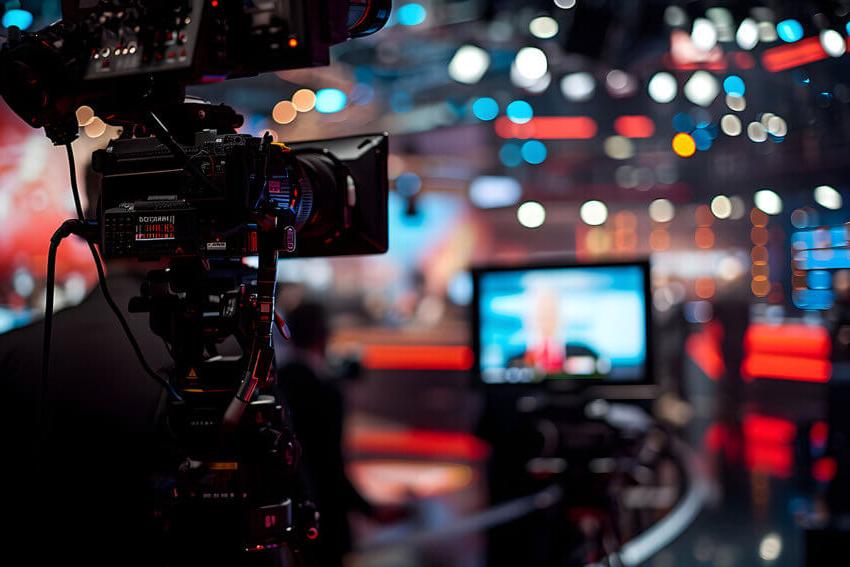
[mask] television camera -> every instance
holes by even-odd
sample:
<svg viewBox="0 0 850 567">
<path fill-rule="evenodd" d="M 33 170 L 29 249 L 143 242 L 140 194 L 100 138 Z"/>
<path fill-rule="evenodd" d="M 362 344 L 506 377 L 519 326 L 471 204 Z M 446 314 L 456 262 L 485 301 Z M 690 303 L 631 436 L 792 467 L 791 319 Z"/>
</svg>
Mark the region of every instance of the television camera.
<svg viewBox="0 0 850 567">
<path fill-rule="evenodd" d="M 278 258 L 381 253 L 387 251 L 387 135 L 379 134 L 289 144 L 237 133 L 243 118 L 230 108 L 185 98 L 186 86 L 280 70 L 328 64 L 331 45 L 379 31 L 389 18 L 390 0 L 182 0 L 174 2 L 147 0 L 63 0 L 63 19 L 33 34 L 11 28 L 0 53 L 0 95 L 25 122 L 43 129 L 54 144 L 70 147 L 79 131 L 75 110 L 87 104 L 109 123 L 123 126 L 122 135 L 92 157 L 92 168 L 103 177 L 96 220 L 85 220 L 72 174 L 78 219 L 66 222 L 51 241 L 47 279 L 54 273 L 55 252 L 62 238 L 73 233 L 88 239 L 104 294 L 134 345 L 135 341 L 107 290 L 100 258 L 169 259 L 168 267 L 151 271 L 129 310 L 149 313 L 151 330 L 165 341 L 175 362 L 162 377 L 140 359 L 147 372 L 165 386 L 170 398 L 163 419 L 168 435 L 168 464 L 152 478 L 170 565 L 202 562 L 202 557 L 239 564 L 247 557 L 267 556 L 274 565 L 284 552 L 300 563 L 308 562 L 301 548 L 320 537 L 317 512 L 298 484 L 299 445 L 287 424 L 285 404 L 276 395 L 272 339 L 274 330 L 288 336 L 285 320 L 274 308 Z M 47 379 L 53 282 L 48 282 L 43 379 Z M 226 357 L 217 347 L 232 336 L 242 353 Z M 243 262 L 245 256 L 258 258 L 254 268 Z"/>
</svg>

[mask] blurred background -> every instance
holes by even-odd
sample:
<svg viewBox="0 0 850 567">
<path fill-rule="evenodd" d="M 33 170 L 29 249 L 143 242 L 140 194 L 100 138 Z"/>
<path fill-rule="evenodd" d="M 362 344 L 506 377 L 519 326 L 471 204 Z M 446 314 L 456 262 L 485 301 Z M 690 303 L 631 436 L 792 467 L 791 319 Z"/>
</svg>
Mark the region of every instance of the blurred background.
<svg viewBox="0 0 850 567">
<path fill-rule="evenodd" d="M 332 316 L 329 350 L 334 357 L 358 360 L 359 370 L 341 384 L 347 406 L 345 445 L 349 476 L 365 498 L 378 507 L 403 507 L 405 512 L 388 523 L 357 517 L 351 565 L 481 565 L 495 563 L 493 533 L 501 533 L 536 564 L 761 565 L 814 565 L 811 543 L 842 507 L 831 488 L 848 451 L 843 437 L 835 434 L 829 392 L 839 390 L 850 333 L 842 330 L 841 298 L 850 284 L 837 262 L 823 285 L 801 285 L 792 265 L 796 232 L 848 222 L 850 126 L 850 3 L 843 0 L 710 1 L 614 0 L 395 0 L 389 26 L 370 37 L 334 47 L 332 66 L 259 76 L 191 89 L 193 96 L 230 105 L 246 117 L 242 133 L 295 141 L 382 131 L 390 133 L 390 251 L 384 256 L 283 261 L 279 265 L 280 303 L 285 313 L 308 301 L 321 301 Z M 574 394 L 567 410 L 537 389 L 494 393 L 475 378 L 472 268 L 493 265 L 598 263 L 650 259 L 653 389 Z M 64 152 L 0 105 L 0 333 L 42 318 L 46 257 L 50 233 L 73 211 Z M 71 241 L 59 251 L 56 306 L 68 307 L 83 301 L 97 281 L 86 246 Z M 579 478 L 568 481 L 573 457 L 544 451 L 547 425 L 580 439 L 596 439 L 587 424 L 607 422 L 605 454 L 590 457 Z M 511 490 L 494 491 L 493 457 L 507 433 L 487 421 L 505 419 L 529 454 L 510 453 L 526 476 Z M 60 17 L 59 1 L 1 3 L 2 25 L 36 29 Z M 81 138 L 74 143 L 82 184 L 88 155 L 120 134 L 92 113 L 80 112 Z M 648 555 L 616 553 L 674 510 L 687 520 Z M 610 408 L 628 397 L 652 425 L 629 413 L 617 421 Z M 570 492 L 589 483 L 605 498 L 584 503 Z M 493 508 L 531 493 L 539 499 L 525 508 Z M 672 439 L 685 440 L 688 450 L 674 452 Z M 619 455 L 629 455 L 629 467 L 620 472 Z"/>
</svg>

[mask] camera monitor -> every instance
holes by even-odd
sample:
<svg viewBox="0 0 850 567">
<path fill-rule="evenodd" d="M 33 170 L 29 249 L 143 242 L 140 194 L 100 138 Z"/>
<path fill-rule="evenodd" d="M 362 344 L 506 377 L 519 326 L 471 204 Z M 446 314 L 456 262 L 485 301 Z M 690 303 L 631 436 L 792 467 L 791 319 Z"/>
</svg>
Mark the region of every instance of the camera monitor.
<svg viewBox="0 0 850 567">
<path fill-rule="evenodd" d="M 650 303 L 648 262 L 623 264 L 540 266 L 482 269 L 473 272 L 475 294 L 474 305 L 475 326 L 473 331 L 477 374 L 485 384 L 533 384 L 567 382 L 618 384 L 641 384 L 650 382 Z"/>
</svg>

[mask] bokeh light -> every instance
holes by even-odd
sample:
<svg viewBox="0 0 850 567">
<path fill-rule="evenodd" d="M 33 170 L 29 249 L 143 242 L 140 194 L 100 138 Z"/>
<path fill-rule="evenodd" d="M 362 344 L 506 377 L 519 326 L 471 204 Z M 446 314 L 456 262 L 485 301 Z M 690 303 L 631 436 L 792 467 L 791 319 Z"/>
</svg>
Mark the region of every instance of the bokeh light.
<svg viewBox="0 0 850 567">
<path fill-rule="evenodd" d="M 507 167 L 517 167 L 523 162 L 519 145 L 513 142 L 507 142 L 500 147 L 499 158 L 502 164 Z"/>
<path fill-rule="evenodd" d="M 2 21 L 2 25 L 6 28 L 15 26 L 23 30 L 29 29 L 33 22 L 33 14 L 26 10 L 20 9 L 9 9 L 3 14 Z M 13 6 L 16 3 L 12 3 Z"/>
<path fill-rule="evenodd" d="M 535 81 L 543 77 L 546 73 L 548 69 L 548 62 L 545 54 L 541 49 L 534 47 L 523 47 L 518 51 L 514 61 L 514 67 L 521 77 L 529 81 Z"/>
<path fill-rule="evenodd" d="M 516 100 L 507 105 L 506 114 L 509 120 L 517 124 L 523 124 L 529 122 L 533 117 L 533 110 L 530 104 L 523 100 Z"/>
<path fill-rule="evenodd" d="M 782 212 L 783 205 L 781 197 L 775 192 L 769 189 L 763 189 L 756 192 L 754 196 L 754 203 L 760 210 L 769 215 L 777 215 Z"/>
<path fill-rule="evenodd" d="M 736 42 L 741 49 L 748 50 L 752 50 L 759 43 L 759 33 L 758 26 L 755 20 L 751 18 L 746 18 L 741 23 L 736 33 Z"/>
<path fill-rule="evenodd" d="M 832 57 L 840 57 L 844 55 L 847 47 L 845 39 L 840 33 L 831 29 L 820 32 L 820 42 L 825 52 Z"/>
<path fill-rule="evenodd" d="M 427 12 L 424 6 L 418 3 L 408 3 L 400 6 L 396 12 L 396 16 L 399 24 L 406 26 L 415 26 L 423 23 L 427 17 Z"/>
<path fill-rule="evenodd" d="M 777 23 L 776 28 L 777 34 L 781 40 L 787 43 L 792 43 L 798 41 L 803 38 L 803 28 L 800 22 L 795 19 L 786 19 Z"/>
<path fill-rule="evenodd" d="M 718 219 L 729 219 L 732 213 L 732 203 L 729 197 L 725 195 L 717 195 L 712 200 L 710 205 L 711 211 Z"/>
<path fill-rule="evenodd" d="M 315 109 L 320 113 L 335 113 L 344 109 L 347 103 L 347 95 L 342 91 L 335 88 L 327 88 L 316 91 L 316 98 Z"/>
<path fill-rule="evenodd" d="M 541 203 L 534 201 L 528 201 L 521 204 L 517 210 L 517 218 L 520 224 L 527 228 L 538 228 L 544 224 L 546 217 L 546 211 L 544 207 Z"/>
<path fill-rule="evenodd" d="M 673 150 L 679 157 L 688 158 L 694 155 L 696 151 L 696 144 L 693 137 L 691 135 L 684 133 L 680 133 L 673 137 L 672 146 Z"/>
<path fill-rule="evenodd" d="M 490 97 L 482 97 L 475 100 L 472 105 L 472 111 L 474 116 L 480 120 L 485 121 L 490 121 L 496 118 L 499 112 L 499 106 L 497 101 Z"/>
<path fill-rule="evenodd" d="M 730 114 L 722 116 L 720 123 L 721 129 L 725 135 L 734 137 L 739 136 L 742 132 L 742 124 L 740 120 L 737 116 Z"/>
<path fill-rule="evenodd" d="M 670 73 L 664 72 L 660 72 L 653 75 L 648 84 L 648 92 L 650 97 L 657 103 L 668 103 L 674 100 L 678 90 L 678 86 L 675 78 Z"/>
<path fill-rule="evenodd" d="M 581 220 L 586 224 L 593 226 L 598 226 L 604 224 L 608 217 L 608 210 L 606 205 L 602 202 L 598 200 L 591 200 L 582 204 L 579 212 Z"/>
<path fill-rule="evenodd" d="M 714 48 L 717 43 L 717 30 L 712 21 L 706 18 L 696 18 L 693 24 L 691 38 L 694 46 L 703 51 L 709 51 Z"/>
<path fill-rule="evenodd" d="M 728 95 L 742 97 L 745 95 L 746 89 L 745 83 L 741 77 L 736 75 L 730 75 L 724 79 L 723 86 L 724 90 Z"/>
<path fill-rule="evenodd" d="M 719 92 L 719 85 L 717 79 L 712 75 L 706 71 L 702 71 L 695 72 L 685 84 L 683 92 L 688 100 L 695 104 L 706 107 L 710 105 L 716 98 Z"/>
<path fill-rule="evenodd" d="M 298 112 L 309 112 L 315 107 L 316 101 L 316 93 L 310 89 L 304 88 L 305 89 L 300 89 L 295 92 L 292 97 L 292 102 Z"/>
<path fill-rule="evenodd" d="M 675 213 L 675 208 L 672 202 L 667 199 L 661 198 L 653 201 L 649 206 L 648 212 L 651 219 L 656 222 L 661 223 L 666 223 L 673 220 Z"/>
<path fill-rule="evenodd" d="M 543 143 L 537 140 L 528 140 L 522 144 L 520 151 L 522 159 L 530 164 L 539 164 L 544 162 L 547 156 L 547 148 Z"/>
<path fill-rule="evenodd" d="M 448 65 L 448 72 L 450 77 L 455 81 L 466 84 L 474 84 L 480 81 L 487 71 L 490 65 L 490 57 L 487 51 L 477 46 L 471 45 L 464 45 L 457 50 Z"/>
<path fill-rule="evenodd" d="M 569 100 L 575 102 L 584 102 L 589 100 L 593 97 L 596 87 L 596 82 L 593 76 L 587 72 L 577 72 L 565 75 L 561 81 L 560 85 L 563 95 Z"/>
<path fill-rule="evenodd" d="M 529 32 L 535 37 L 542 39 L 548 39 L 557 35 L 559 30 L 558 22 L 553 18 L 549 16 L 540 16 L 531 20 L 529 24 Z"/>
<path fill-rule="evenodd" d="M 279 124 L 285 125 L 290 123 L 295 120 L 298 112 L 294 104 L 290 101 L 279 101 L 274 107 L 272 111 L 272 119 Z"/>
<path fill-rule="evenodd" d="M 816 203 L 825 208 L 833 210 L 841 209 L 843 205 L 842 195 L 834 187 L 823 185 L 814 189 L 813 196 Z"/>
</svg>

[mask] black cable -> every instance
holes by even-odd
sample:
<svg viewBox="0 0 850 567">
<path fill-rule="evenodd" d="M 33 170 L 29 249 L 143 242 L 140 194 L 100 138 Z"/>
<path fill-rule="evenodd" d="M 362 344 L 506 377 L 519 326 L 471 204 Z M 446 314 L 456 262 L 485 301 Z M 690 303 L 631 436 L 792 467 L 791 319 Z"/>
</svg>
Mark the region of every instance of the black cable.
<svg viewBox="0 0 850 567">
<path fill-rule="evenodd" d="M 46 401 L 48 379 L 51 335 L 52 337 L 53 302 L 55 278 L 55 266 L 56 254 L 59 244 L 64 237 L 72 233 L 73 222 L 67 220 L 52 237 L 48 257 L 47 289 L 43 344 L 42 381 L 42 401 Z M 97 270 L 99 285 L 104 298 L 118 320 L 144 371 L 153 379 L 162 386 L 175 401 L 182 401 L 182 398 L 169 382 L 150 367 L 126 319 L 109 291 L 100 255 L 92 242 L 87 241 L 91 253 Z M 75 221 L 82 230 L 85 221 L 81 203 L 79 189 L 76 178 L 76 170 L 73 150 L 71 144 L 67 144 L 66 148 L 68 157 L 71 186 L 79 220 Z"/>
<path fill-rule="evenodd" d="M 165 388 L 171 398 L 176 401 L 182 401 L 182 398 L 170 383 L 156 372 L 147 362 L 141 349 L 123 313 L 109 292 L 101 259 L 99 254 L 93 243 L 89 242 L 88 244 L 97 269 L 100 288 L 105 300 L 117 318 L 122 328 L 142 367 L 149 376 Z"/>
<path fill-rule="evenodd" d="M 40 401 L 40 410 L 42 413 L 42 423 L 45 423 L 47 394 L 48 390 L 49 363 L 51 347 L 53 312 L 54 296 L 56 255 L 61 238 L 57 238 L 63 228 L 59 228 L 54 234 L 50 241 L 48 256 L 45 307 L 45 314 L 43 334 L 41 382 Z"/>
<path fill-rule="evenodd" d="M 81 203 L 80 194 L 77 185 L 75 159 L 71 143 L 67 143 L 66 148 L 70 173 L 70 177 L 75 207 L 77 214 L 77 218 L 81 221 L 85 221 L 85 217 Z"/>
</svg>

